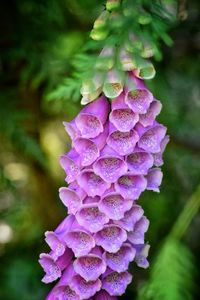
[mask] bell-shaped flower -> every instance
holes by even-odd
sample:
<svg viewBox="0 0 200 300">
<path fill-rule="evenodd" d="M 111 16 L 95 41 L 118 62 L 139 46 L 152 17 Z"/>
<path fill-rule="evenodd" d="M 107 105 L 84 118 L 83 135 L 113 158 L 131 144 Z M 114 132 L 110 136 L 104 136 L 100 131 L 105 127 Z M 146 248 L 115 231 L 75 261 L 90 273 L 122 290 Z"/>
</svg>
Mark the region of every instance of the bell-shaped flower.
<svg viewBox="0 0 200 300">
<path fill-rule="evenodd" d="M 138 244 L 140 245 L 134 245 L 134 247 L 136 250 L 135 261 L 139 268 L 140 267 L 145 269 L 149 267 L 149 263 L 147 259 L 150 247 L 150 245 L 148 244 L 140 244 L 142 245 Z"/>
<path fill-rule="evenodd" d="M 79 135 L 80 137 L 80 132 L 77 127 L 75 121 L 75 119 L 74 119 L 70 122 L 63 122 L 63 124 L 65 128 L 65 130 L 70 137 L 72 141 L 78 137 Z"/>
<path fill-rule="evenodd" d="M 108 124 L 106 124 L 104 128 L 104 131 L 97 136 L 97 137 L 93 139 L 89 139 L 81 137 L 77 138 L 73 143 L 73 145 L 77 152 L 80 156 L 80 160 L 81 166 L 88 166 L 92 164 L 99 156 L 100 154 L 100 150 L 105 146 L 106 140 L 108 136 Z"/>
<path fill-rule="evenodd" d="M 85 81 L 83 83 L 80 91 L 83 97 L 82 99 L 82 103 L 80 103 L 84 105 L 94 100 L 100 95 L 102 91 L 103 77 L 101 73 L 96 73 L 92 78 Z"/>
<path fill-rule="evenodd" d="M 105 260 L 107 265 L 110 269 L 119 273 L 122 272 L 126 271 L 128 269 L 129 263 L 133 261 L 135 257 L 136 251 L 130 244 L 126 243 L 124 243 L 118 252 L 114 253 L 105 252 L 103 255 L 104 260 Z"/>
<path fill-rule="evenodd" d="M 141 136 L 138 142 L 138 146 L 144 150 L 151 153 L 157 153 L 161 151 L 161 142 L 165 136 L 166 132 L 166 127 L 160 124 L 156 123 L 151 127 L 146 129 Z M 144 131 L 143 130 L 142 128 L 138 126 L 137 129 L 138 134 L 140 130 Z"/>
<path fill-rule="evenodd" d="M 120 227 L 124 228 L 128 232 L 133 230 L 135 224 L 140 220 L 144 213 L 144 211 L 141 206 L 134 204 L 131 209 L 124 214 L 124 218 L 116 222 Z"/>
<path fill-rule="evenodd" d="M 118 273 L 114 271 L 109 270 L 105 276 L 103 276 L 102 283 L 102 288 L 106 290 L 111 296 L 120 296 L 125 293 L 125 291 L 127 287 L 131 282 L 132 280 L 132 276 L 130 273 L 126 272 Z"/>
<path fill-rule="evenodd" d="M 73 147 L 66 155 L 61 155 L 60 158 L 60 164 L 61 166 L 64 170 L 66 174 L 66 176 L 65 180 L 69 183 L 73 182 L 76 178 L 77 176 L 80 172 L 81 167 L 80 162 L 80 157 Z"/>
<path fill-rule="evenodd" d="M 93 167 L 95 174 L 99 175 L 103 180 L 110 183 L 114 183 L 117 179 L 127 171 L 127 166 L 124 160 L 117 153 L 107 146 L 105 146 L 105 148 L 101 151 L 100 158 L 94 163 Z"/>
<path fill-rule="evenodd" d="M 111 296 L 104 290 L 102 290 L 95 295 L 95 300 L 117 300 L 117 297 L 113 296 Z"/>
<path fill-rule="evenodd" d="M 124 217 L 124 213 L 127 211 L 131 208 L 133 203 L 132 200 L 128 199 L 124 199 L 121 195 L 115 192 L 110 192 L 112 193 L 108 193 L 104 196 L 103 196 L 98 204 L 99 209 L 107 215 L 110 219 L 115 220 L 119 220 L 123 218 Z"/>
<path fill-rule="evenodd" d="M 108 146 L 115 150 L 118 154 L 123 156 L 126 155 L 127 155 L 133 152 L 135 146 L 139 139 L 138 133 L 133 129 L 132 129 L 128 132 L 122 132 L 118 131 L 111 123 L 110 128 L 110 133 L 107 139 L 107 142 Z"/>
<path fill-rule="evenodd" d="M 135 224 L 133 231 L 129 232 L 128 235 L 128 240 L 133 244 L 144 244 L 144 235 L 147 230 L 148 230 L 149 224 L 149 220 L 144 216 L 142 216 L 140 220 Z"/>
<path fill-rule="evenodd" d="M 103 133 L 103 126 L 105 123 L 107 119 L 109 108 L 109 104 L 107 100 L 104 96 L 100 97 L 100 98 L 84 107 L 76 118 L 75 120 L 77 128 L 79 129 L 83 138 L 94 138 L 98 136 L 102 131 Z"/>
<path fill-rule="evenodd" d="M 86 194 L 83 189 L 81 189 L 79 185 L 75 182 L 73 182 L 68 188 L 66 187 L 61 187 L 59 190 L 59 196 L 64 205 L 68 208 L 68 213 L 73 214 L 75 214 L 80 207 L 84 198 L 86 197 Z"/>
<path fill-rule="evenodd" d="M 154 165 L 158 167 L 163 165 L 163 159 L 162 157 L 166 147 L 169 141 L 170 140 L 168 135 L 167 134 L 161 142 L 160 146 L 160 150 L 161 149 L 159 153 L 155 153 L 154 156 Z"/>
<path fill-rule="evenodd" d="M 83 255 L 87 255 L 95 245 L 95 241 L 92 235 L 85 229 L 78 224 L 75 223 L 74 227 L 65 235 L 65 242 L 68 247 L 73 251 L 76 257 L 82 256 Z"/>
<path fill-rule="evenodd" d="M 80 297 L 75 292 L 72 288 L 71 285 L 72 278 L 73 278 L 75 274 L 73 265 L 74 264 L 70 263 L 65 270 L 62 275 L 62 276 L 59 281 L 56 285 L 47 296 L 46 300 L 80 300 Z"/>
<path fill-rule="evenodd" d="M 137 67 L 133 72 L 135 76 L 141 79 L 148 80 L 154 78 L 154 77 L 156 73 L 155 69 L 152 63 L 145 60 L 142 60 L 137 66 Z"/>
<path fill-rule="evenodd" d="M 124 242 L 125 242 L 127 238 L 127 234 L 126 231 L 119 226 L 114 224 L 108 224 L 110 225 L 105 225 L 103 229 L 96 233 L 94 237 L 95 237 L 96 245 L 100 246 L 106 251 L 113 253 L 117 252 L 120 248 L 123 243 Z"/>
<path fill-rule="evenodd" d="M 98 279 L 94 281 L 87 281 L 79 275 L 75 275 L 72 279 L 71 285 L 75 292 L 79 295 L 81 300 L 87 299 L 95 295 L 96 293 L 96 292 L 100 291 L 102 285 L 100 279 Z"/>
<path fill-rule="evenodd" d="M 140 195 L 146 188 L 147 184 L 147 180 L 141 175 L 132 175 L 131 173 L 127 173 L 119 178 L 117 182 L 115 183 L 115 187 L 116 191 L 122 195 L 125 199 L 129 199 L 134 200 L 138 199 Z"/>
<path fill-rule="evenodd" d="M 81 226 L 88 229 L 91 233 L 97 232 L 103 228 L 105 224 L 109 222 L 109 219 L 107 215 L 101 211 L 100 211 L 98 203 L 92 203 L 90 204 L 84 204 L 79 210 L 76 215 L 76 219 Z"/>
<path fill-rule="evenodd" d="M 130 154 L 126 157 L 126 161 L 128 166 L 129 171 L 133 174 L 138 175 L 143 175 L 147 174 L 148 170 L 153 166 L 154 160 L 153 156 L 149 153 L 142 150 L 136 149 L 138 150 L 134 150 L 134 152 Z"/>
<path fill-rule="evenodd" d="M 81 172 L 77 179 L 78 183 L 83 190 L 88 194 L 88 196 L 94 197 L 95 196 L 102 196 L 105 191 L 110 187 L 110 183 L 104 181 L 101 177 L 94 173 L 94 171 L 90 169 L 85 169 L 85 170 Z"/>
<path fill-rule="evenodd" d="M 51 253 L 49 254 L 44 253 L 40 254 L 39 262 L 42 267 L 46 273 L 42 280 L 45 283 L 49 283 L 54 281 L 61 277 L 62 273 L 62 269 L 63 270 L 68 266 L 72 259 L 72 253 L 70 249 L 66 249 L 66 250 L 63 255 L 55 259 L 52 257 Z"/>
<path fill-rule="evenodd" d="M 82 256 L 78 258 L 74 261 L 74 266 L 75 272 L 85 279 L 87 281 L 94 281 L 98 279 L 100 275 L 104 273 L 106 270 L 107 266 L 105 262 L 100 256 L 93 254 L 87 254 L 89 255 Z"/>
<path fill-rule="evenodd" d="M 150 169 L 146 177 L 147 179 L 147 190 L 151 190 L 155 192 L 159 192 L 160 191 L 159 188 L 161 184 L 163 176 L 163 174 L 160 168 L 152 168 L 154 169 Z"/>
<path fill-rule="evenodd" d="M 123 47 L 120 51 L 119 56 L 122 70 L 127 71 L 131 71 L 135 69 L 136 67 L 136 65 L 131 53 L 130 53 L 124 48 Z"/>
<path fill-rule="evenodd" d="M 104 82 L 103 87 L 103 91 L 106 97 L 110 98 L 114 98 L 119 96 L 122 93 L 123 89 L 123 82 L 121 73 L 118 71 L 113 69 L 109 71 L 108 70 L 107 76 Z"/>
<path fill-rule="evenodd" d="M 126 96 L 125 101 L 125 102 L 134 113 L 143 114 L 145 114 L 147 111 L 150 105 L 150 104 L 153 100 L 153 96 L 148 90 L 144 89 L 134 89 L 129 91 L 128 92 Z"/>
<path fill-rule="evenodd" d="M 112 109 L 110 114 L 109 117 L 110 122 L 116 127 L 116 129 L 122 132 L 127 132 L 131 130 L 139 120 L 139 116 L 138 114 L 133 112 L 132 109 L 129 108 L 127 104 L 125 104 L 125 94 L 123 93 L 115 99 L 112 100 Z"/>
<path fill-rule="evenodd" d="M 154 100 L 150 105 L 146 113 L 145 114 L 141 114 L 139 118 L 139 122 L 145 127 L 153 125 L 154 122 L 156 117 L 160 112 L 162 108 L 162 105 L 160 101 L 156 100 Z"/>
</svg>

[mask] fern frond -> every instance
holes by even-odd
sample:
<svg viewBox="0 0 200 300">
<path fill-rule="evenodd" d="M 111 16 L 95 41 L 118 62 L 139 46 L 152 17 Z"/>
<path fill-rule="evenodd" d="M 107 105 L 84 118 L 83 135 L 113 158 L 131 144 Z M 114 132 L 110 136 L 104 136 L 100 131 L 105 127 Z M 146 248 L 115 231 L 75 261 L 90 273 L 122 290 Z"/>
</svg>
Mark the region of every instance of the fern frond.
<svg viewBox="0 0 200 300">
<path fill-rule="evenodd" d="M 144 285 L 139 293 L 137 300 L 188 300 L 193 299 L 192 293 L 194 289 L 194 284 L 195 264 L 193 255 L 189 249 L 184 245 L 180 242 L 176 240 L 171 238 L 167 238 L 155 260 L 154 264 L 152 267 L 149 281 L 146 283 Z"/>
</svg>

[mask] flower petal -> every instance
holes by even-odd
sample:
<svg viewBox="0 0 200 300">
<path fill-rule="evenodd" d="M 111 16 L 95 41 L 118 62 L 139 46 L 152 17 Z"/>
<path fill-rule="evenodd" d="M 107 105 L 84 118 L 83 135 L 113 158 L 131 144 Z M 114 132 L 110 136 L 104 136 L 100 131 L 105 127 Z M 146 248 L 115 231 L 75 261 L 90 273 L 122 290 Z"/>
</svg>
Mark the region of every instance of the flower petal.
<svg viewBox="0 0 200 300">
<path fill-rule="evenodd" d="M 82 256 L 78 258 L 74 261 L 74 268 L 77 274 L 78 274 L 82 277 L 87 281 L 94 281 L 98 279 L 98 277 L 106 271 L 106 264 L 102 258 L 96 255 L 92 254 L 87 254 L 89 255 Z"/>
<path fill-rule="evenodd" d="M 132 231 L 136 222 L 140 220 L 144 213 L 144 210 L 140 207 L 142 206 L 137 205 L 133 205 L 131 209 L 124 214 L 124 218 L 116 222 L 117 224 L 123 228 L 128 231 Z"/>
<path fill-rule="evenodd" d="M 110 183 L 105 182 L 100 176 L 96 175 L 93 171 L 88 169 L 81 172 L 81 173 L 77 180 L 79 184 L 88 195 L 89 196 L 93 197 L 96 196 L 100 196 L 110 187 Z"/>
<path fill-rule="evenodd" d="M 94 203 L 90 204 L 84 204 L 77 213 L 76 216 L 76 218 L 79 224 L 90 231 L 91 233 L 96 232 L 102 229 L 104 225 L 104 224 L 108 223 L 109 219 L 104 213 L 99 210 L 98 204 Z"/>
<path fill-rule="evenodd" d="M 98 278 L 96 281 L 87 281 L 79 275 L 77 275 L 73 277 L 72 282 L 72 286 L 75 291 L 80 297 L 82 299 L 87 299 L 95 295 L 95 293 L 99 291 L 101 288 L 101 282 Z"/>
<path fill-rule="evenodd" d="M 132 280 L 132 275 L 127 272 L 118 273 L 114 271 L 112 272 L 111 272 L 102 279 L 102 288 L 106 290 L 111 296 L 121 296 L 125 291 L 129 283 L 130 284 Z"/>
<path fill-rule="evenodd" d="M 127 239 L 127 235 L 125 230 L 119 227 L 118 225 L 111 224 L 109 225 L 105 225 L 103 229 L 95 234 L 95 238 L 96 242 L 97 245 L 102 247 L 105 250 L 109 252 L 114 253 L 118 251 L 123 243 Z"/>
<path fill-rule="evenodd" d="M 126 201 L 120 194 L 114 193 L 109 193 L 111 194 L 106 194 L 101 200 L 98 205 L 100 210 L 101 211 L 105 213 L 110 219 L 115 220 L 119 220 L 123 218 L 124 217 L 124 213 L 130 209 L 132 205 L 132 201 L 127 199 Z"/>
<path fill-rule="evenodd" d="M 165 127 L 162 125 L 158 124 L 147 130 L 140 138 L 138 142 L 138 146 L 148 152 L 153 153 L 157 153 L 161 151 L 161 146 L 160 148 L 161 142 L 165 136 L 166 132 L 166 127 Z"/>
<path fill-rule="evenodd" d="M 151 92 L 146 89 L 132 89 L 134 90 L 129 90 L 126 96 L 125 101 L 125 102 L 133 112 L 141 114 L 145 114 L 147 111 L 150 105 L 150 104 L 153 100 L 153 96 Z"/>
<path fill-rule="evenodd" d="M 128 168 L 131 172 L 133 174 L 137 175 L 141 174 L 143 175 L 147 174 L 148 170 L 153 166 L 154 161 L 153 156 L 149 153 L 143 151 L 139 151 L 137 150 L 135 151 L 126 157 L 126 161 L 128 166 Z"/>
<path fill-rule="evenodd" d="M 87 232 L 83 230 L 76 229 L 72 231 L 67 233 L 65 236 L 65 241 L 68 247 L 74 252 L 75 256 L 79 256 L 88 254 L 93 247 L 95 246 L 95 242 L 93 237 Z"/>
<path fill-rule="evenodd" d="M 121 247 L 119 251 L 115 253 L 111 253 L 105 252 L 103 255 L 104 260 L 105 258 L 106 263 L 110 269 L 119 273 L 127 270 L 130 262 L 134 260 L 136 252 L 136 251 L 130 244 L 126 243 L 124 243 Z"/>
<path fill-rule="evenodd" d="M 146 177 L 147 179 L 147 190 L 151 190 L 155 192 L 159 192 L 159 188 L 161 184 L 163 176 L 163 174 L 160 168 L 154 168 L 150 170 L 149 171 Z"/>
<path fill-rule="evenodd" d="M 146 179 L 141 175 L 133 175 L 128 173 L 123 176 L 121 176 L 115 184 L 116 191 L 122 195 L 125 199 L 129 199 L 134 200 L 138 199 L 141 193 L 146 189 L 147 183 Z"/>
<path fill-rule="evenodd" d="M 128 132 L 121 132 L 117 130 L 113 131 L 108 137 L 107 142 L 108 146 L 109 146 L 117 152 L 118 154 L 123 156 L 126 155 L 131 154 L 129 153 L 133 152 L 135 146 L 139 139 L 137 132 L 133 129 Z"/>
</svg>

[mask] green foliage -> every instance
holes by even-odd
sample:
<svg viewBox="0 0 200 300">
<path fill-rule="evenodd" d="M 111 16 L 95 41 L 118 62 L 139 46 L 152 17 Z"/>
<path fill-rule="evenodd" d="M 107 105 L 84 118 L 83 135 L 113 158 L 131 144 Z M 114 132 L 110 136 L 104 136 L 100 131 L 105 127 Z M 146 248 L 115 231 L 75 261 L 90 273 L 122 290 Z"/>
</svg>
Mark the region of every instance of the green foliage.
<svg viewBox="0 0 200 300">
<path fill-rule="evenodd" d="M 186 300 L 193 299 L 192 293 L 194 289 L 194 276 L 196 272 L 195 268 L 195 264 L 194 257 L 190 250 L 180 242 L 174 239 L 168 238 L 164 243 L 155 259 L 154 263 L 151 267 L 150 277 L 149 279 L 140 290 L 137 300 L 161 300 L 159 299 L 168 300 Z"/>
</svg>

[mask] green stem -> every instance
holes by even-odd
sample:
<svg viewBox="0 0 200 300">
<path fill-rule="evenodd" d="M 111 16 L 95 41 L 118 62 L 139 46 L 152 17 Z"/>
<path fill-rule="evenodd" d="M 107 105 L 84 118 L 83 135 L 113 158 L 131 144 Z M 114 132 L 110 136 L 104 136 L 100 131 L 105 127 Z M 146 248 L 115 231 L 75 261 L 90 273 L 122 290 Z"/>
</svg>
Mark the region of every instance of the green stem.
<svg viewBox="0 0 200 300">
<path fill-rule="evenodd" d="M 169 236 L 177 239 L 181 239 L 184 235 L 191 222 L 196 214 L 197 214 L 200 207 L 200 184 L 192 195 L 186 204 L 183 210 L 180 214 L 171 231 L 169 235 Z"/>
</svg>

